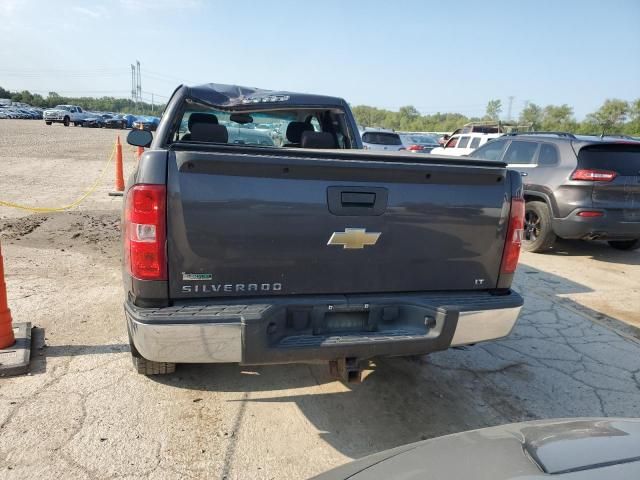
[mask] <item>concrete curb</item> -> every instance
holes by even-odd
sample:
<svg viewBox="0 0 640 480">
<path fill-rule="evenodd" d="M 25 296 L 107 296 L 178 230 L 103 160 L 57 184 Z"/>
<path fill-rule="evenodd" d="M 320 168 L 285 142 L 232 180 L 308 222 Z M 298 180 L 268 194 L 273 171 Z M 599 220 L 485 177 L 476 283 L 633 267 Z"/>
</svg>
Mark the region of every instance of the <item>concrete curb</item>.
<svg viewBox="0 0 640 480">
<path fill-rule="evenodd" d="M 15 344 L 10 347 L 4 349 L 0 349 L 0 377 L 12 376 L 24 374 L 29 370 L 31 347 L 31 322 L 15 323 L 13 325 L 14 336 L 16 340 Z"/>
</svg>

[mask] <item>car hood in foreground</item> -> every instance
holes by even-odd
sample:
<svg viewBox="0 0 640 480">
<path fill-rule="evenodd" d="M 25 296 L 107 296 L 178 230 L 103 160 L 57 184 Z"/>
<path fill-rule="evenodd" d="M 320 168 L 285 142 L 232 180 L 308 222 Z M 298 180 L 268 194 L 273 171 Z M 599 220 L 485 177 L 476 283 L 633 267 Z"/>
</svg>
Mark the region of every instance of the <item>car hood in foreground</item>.
<svg viewBox="0 0 640 480">
<path fill-rule="evenodd" d="M 535 480 L 553 477 L 557 480 L 592 480 L 599 479 L 616 480 L 640 478 L 640 419 L 591 419 L 587 418 L 526 422 L 471 431 L 428 440 L 379 453 L 356 461 L 318 476 L 315 480 L 339 480 L 346 479 L 365 480 L 395 478 L 406 480 L 452 479 L 497 480 Z"/>
</svg>

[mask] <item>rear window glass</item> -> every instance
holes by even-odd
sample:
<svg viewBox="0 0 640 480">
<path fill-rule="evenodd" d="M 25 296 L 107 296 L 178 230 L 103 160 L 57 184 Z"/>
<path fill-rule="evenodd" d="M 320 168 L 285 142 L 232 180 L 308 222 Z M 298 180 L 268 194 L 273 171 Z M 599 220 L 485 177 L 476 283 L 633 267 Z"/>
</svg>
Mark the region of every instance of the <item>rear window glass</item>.
<svg viewBox="0 0 640 480">
<path fill-rule="evenodd" d="M 538 148 L 538 144 L 534 142 L 516 141 L 512 141 L 507 150 L 505 155 L 504 162 L 508 164 L 530 164 L 534 162 L 535 154 Z"/>
<path fill-rule="evenodd" d="M 486 145 L 479 149 L 473 152 L 472 155 L 475 158 L 493 161 L 499 160 L 507 142 L 504 140 L 495 140 L 493 141 L 489 141 Z"/>
<path fill-rule="evenodd" d="M 461 136 L 457 147 L 460 148 L 467 148 L 468 142 L 469 144 L 469 137 L 467 136 L 463 136 L 462 138 Z"/>
<path fill-rule="evenodd" d="M 402 143 L 399 134 L 380 132 L 365 132 L 362 137 L 363 142 L 372 144 L 385 145 L 402 145 Z"/>
<path fill-rule="evenodd" d="M 212 143 L 266 147 L 300 148 L 303 134 L 307 132 L 326 132 L 332 134 L 334 145 L 329 148 L 349 148 L 352 143 L 349 137 L 349 131 L 343 111 L 331 110 L 315 110 L 304 108 L 297 109 L 265 110 L 235 112 L 217 109 L 207 105 L 192 102 L 187 102 L 181 121 L 172 134 L 172 141 Z M 203 124 L 216 126 L 213 128 L 201 129 L 196 138 L 192 135 L 192 127 Z"/>
<path fill-rule="evenodd" d="M 541 144 L 538 160 L 538 164 L 543 166 L 546 165 L 555 165 L 558 163 L 559 159 L 557 150 L 555 146 L 548 144 Z"/>
<path fill-rule="evenodd" d="M 478 147 L 480 143 L 481 138 L 479 137 L 474 137 L 471 141 L 469 147 L 474 149 Z"/>
<path fill-rule="evenodd" d="M 593 145 L 582 148 L 579 152 L 578 160 L 580 168 L 589 169 L 614 170 L 620 175 L 629 176 L 640 176 L 640 144 L 635 145 L 631 144 L 606 144 L 602 145 Z"/>
</svg>

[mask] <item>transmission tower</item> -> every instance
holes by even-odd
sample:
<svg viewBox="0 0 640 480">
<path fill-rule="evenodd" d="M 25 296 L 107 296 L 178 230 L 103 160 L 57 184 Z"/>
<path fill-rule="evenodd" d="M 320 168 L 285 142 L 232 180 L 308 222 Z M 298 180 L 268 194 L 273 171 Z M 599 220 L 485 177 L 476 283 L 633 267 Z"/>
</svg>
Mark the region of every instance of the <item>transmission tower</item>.
<svg viewBox="0 0 640 480">
<path fill-rule="evenodd" d="M 507 121 L 511 121 L 512 119 L 512 109 L 513 101 L 515 97 L 514 96 L 510 96 L 509 95 L 508 100 L 507 120 Z"/>
<path fill-rule="evenodd" d="M 136 102 L 137 95 L 136 80 L 136 71 L 135 66 L 132 64 L 130 65 L 131 69 L 131 101 Z"/>
<path fill-rule="evenodd" d="M 136 92 L 138 101 L 142 101 L 142 97 L 141 78 L 140 61 L 136 60 L 137 73 L 137 77 Z"/>
</svg>

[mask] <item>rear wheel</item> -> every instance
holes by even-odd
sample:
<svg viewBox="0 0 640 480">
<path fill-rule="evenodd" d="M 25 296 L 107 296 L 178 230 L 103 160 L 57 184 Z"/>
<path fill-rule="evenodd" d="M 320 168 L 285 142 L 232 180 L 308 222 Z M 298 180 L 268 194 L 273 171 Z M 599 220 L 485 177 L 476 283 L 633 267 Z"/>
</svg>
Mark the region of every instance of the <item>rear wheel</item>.
<svg viewBox="0 0 640 480">
<path fill-rule="evenodd" d="M 51 124 L 52 126 L 52 122 L 50 121 L 45 121 L 45 124 L 50 126 Z"/>
<path fill-rule="evenodd" d="M 550 250 L 554 244 L 557 238 L 552 229 L 550 211 L 547 205 L 543 202 L 536 201 L 526 202 L 525 209 L 524 234 L 522 248 L 526 251 L 539 253 Z"/>
<path fill-rule="evenodd" d="M 142 355 L 138 352 L 129 335 L 129 341 L 132 358 L 132 360 L 134 367 L 139 374 L 147 375 L 170 374 L 175 372 L 176 364 L 168 362 L 157 362 L 148 360 L 142 357 Z"/>
<path fill-rule="evenodd" d="M 636 249 L 640 247 L 640 239 L 633 239 L 635 240 L 619 241 L 608 241 L 608 244 L 613 248 L 620 250 L 632 250 Z"/>
<path fill-rule="evenodd" d="M 68 127 L 70 124 L 70 118 L 67 116 L 65 116 L 63 120 L 63 123 L 65 127 Z"/>
<path fill-rule="evenodd" d="M 170 374 L 175 372 L 176 365 L 175 363 L 159 362 L 150 361 L 141 357 L 132 357 L 133 364 L 139 374 L 147 375 Z"/>
</svg>

